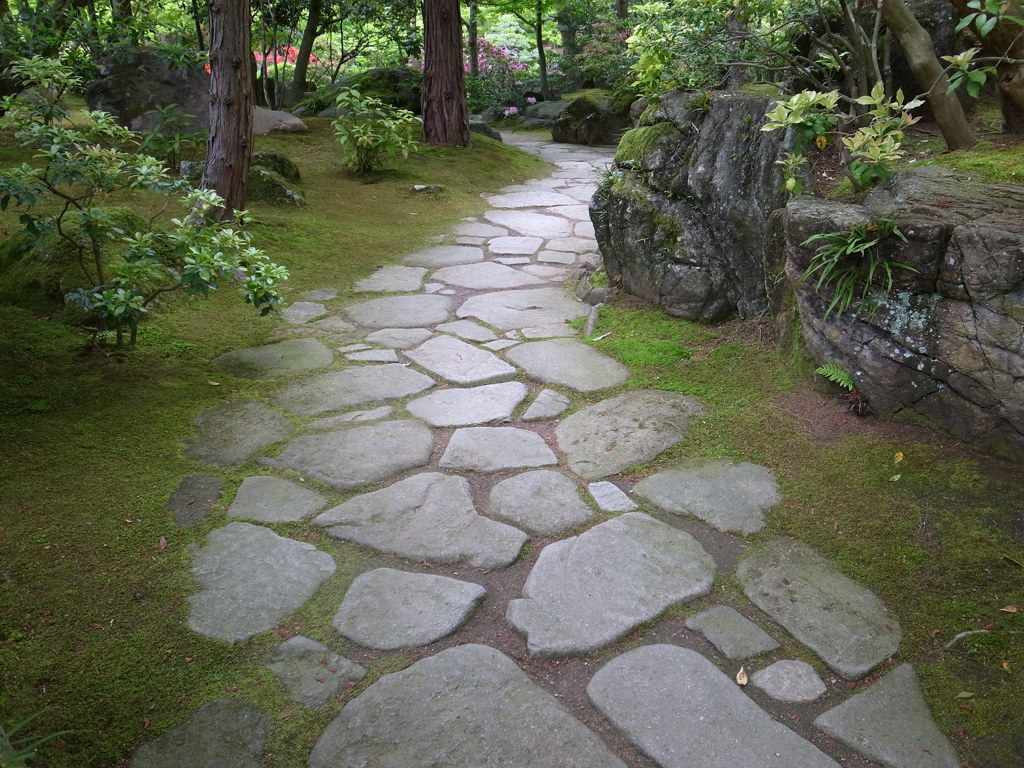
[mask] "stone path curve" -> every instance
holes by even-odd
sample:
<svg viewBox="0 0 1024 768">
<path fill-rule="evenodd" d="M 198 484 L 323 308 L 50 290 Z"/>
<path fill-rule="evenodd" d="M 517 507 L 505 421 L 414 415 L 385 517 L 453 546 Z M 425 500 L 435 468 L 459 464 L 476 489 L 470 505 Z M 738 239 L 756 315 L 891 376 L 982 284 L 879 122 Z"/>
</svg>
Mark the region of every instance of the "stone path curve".
<svg viewBox="0 0 1024 768">
<path fill-rule="evenodd" d="M 255 456 L 267 471 L 247 477 L 231 501 L 225 519 L 196 553 L 189 625 L 196 632 L 234 644 L 268 630 L 303 605 L 337 569 L 331 554 L 273 531 L 274 524 L 304 521 L 336 538 L 392 554 L 397 567 L 368 569 L 353 581 L 335 614 L 322 616 L 334 644 L 293 636 L 264 660 L 292 702 L 324 708 L 366 674 L 351 649 L 435 649 L 400 672 L 384 675 L 348 702 L 317 739 L 305 766 L 484 767 L 638 766 L 726 768 L 776 766 L 958 767 L 956 752 L 931 720 L 911 664 L 895 665 L 901 629 L 879 600 L 799 540 L 765 537 L 747 550 L 746 537 L 765 529 L 765 512 L 781 500 L 772 472 L 761 466 L 720 461 L 684 464 L 652 475 L 633 487 L 617 473 L 648 461 L 684 439 L 691 423 L 708 413 L 702 402 L 673 392 L 622 390 L 629 371 L 578 339 L 577 321 L 592 319 L 594 309 L 571 293 L 565 282 L 600 263 L 588 210 L 596 173 L 611 163 L 608 150 L 519 140 L 518 145 L 555 163 L 553 174 L 485 197 L 491 209 L 456 226 L 433 246 L 360 280 L 355 289 L 367 298 L 341 306 L 330 288 L 310 292 L 284 312 L 287 340 L 225 355 L 216 361 L 228 374 L 283 382 L 268 403 L 233 403 L 199 414 L 186 454 L 210 466 L 237 466 Z M 186 722 L 139 748 L 131 768 L 260 766 L 271 723 L 269 715 L 239 701 L 221 700 L 202 705 Z M 514 650 L 477 643 L 432 645 L 456 632 L 488 602 L 520 644 Z M 220 495 L 224 483 L 212 474 L 187 477 L 167 505 L 183 528 L 203 518 L 192 501 Z M 708 597 L 720 576 L 736 577 L 749 601 L 720 604 Z M 545 675 L 567 662 L 579 677 L 575 698 Z M 661 616 L 668 607 L 702 601 L 685 622 Z M 517 566 L 529 541 L 544 545 L 529 569 Z M 733 679 L 742 664 L 751 677 L 745 689 Z M 629 634 L 628 650 L 606 653 Z M 780 659 L 783 647 L 803 658 Z"/>
</svg>

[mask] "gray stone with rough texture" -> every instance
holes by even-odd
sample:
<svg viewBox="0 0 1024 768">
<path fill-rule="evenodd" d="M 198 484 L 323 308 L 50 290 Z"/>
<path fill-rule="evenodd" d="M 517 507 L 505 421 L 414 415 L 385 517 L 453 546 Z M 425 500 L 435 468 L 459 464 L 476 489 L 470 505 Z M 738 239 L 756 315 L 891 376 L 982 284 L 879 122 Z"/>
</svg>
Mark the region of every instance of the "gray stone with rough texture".
<svg viewBox="0 0 1024 768">
<path fill-rule="evenodd" d="M 578 536 L 553 543 L 543 549 L 524 586 L 523 598 L 510 601 L 506 617 L 512 626 L 526 635 L 530 655 L 545 656 L 585 653 L 613 643 L 644 622 L 653 619 L 670 606 L 710 592 L 716 571 L 715 562 L 692 536 L 641 513 L 630 512 L 599 525 Z"/>
<path fill-rule="evenodd" d="M 575 339 L 554 339 L 523 344 L 508 352 L 506 356 L 512 362 L 525 370 L 529 378 L 543 383 L 566 386 L 582 392 L 593 392 L 623 383 L 629 377 L 629 369 L 614 359 Z"/>
<path fill-rule="evenodd" d="M 432 279 L 454 286 L 478 290 L 507 289 L 541 285 L 544 281 L 539 278 L 502 264 L 487 261 L 481 263 L 449 267 L 438 270 L 433 274 Z"/>
<path fill-rule="evenodd" d="M 557 192 L 539 189 L 510 192 L 504 194 L 486 195 L 484 197 L 488 204 L 496 208 L 509 208 L 513 209 L 539 207 L 546 207 L 568 205 L 574 205 L 578 202 L 572 198 Z"/>
<path fill-rule="evenodd" d="M 744 659 L 779 647 L 779 643 L 761 628 L 731 607 L 719 605 L 708 609 L 686 620 L 686 627 L 700 632 L 727 657 L 733 660 Z"/>
<path fill-rule="evenodd" d="M 748 598 L 823 659 L 830 667 L 849 680 L 859 679 L 898 650 L 901 635 L 899 624 L 889 615 L 881 601 L 870 591 L 837 571 L 832 564 L 809 546 L 797 540 L 781 538 L 758 545 L 738 564 L 737 575 Z"/>
<path fill-rule="evenodd" d="M 552 389 L 543 389 L 527 409 L 523 416 L 523 421 L 532 421 L 549 419 L 559 416 L 569 405 L 569 397 Z"/>
<path fill-rule="evenodd" d="M 523 267 L 523 271 L 541 278 L 549 282 L 562 283 L 568 280 L 571 273 L 570 269 L 560 266 L 555 266 L 544 264 L 532 264 Z"/>
<path fill-rule="evenodd" d="M 335 416 L 319 419 L 306 425 L 306 429 L 323 430 L 358 422 L 363 422 L 380 420 L 391 416 L 395 409 L 390 406 L 382 406 L 374 409 L 353 411 Z"/>
<path fill-rule="evenodd" d="M 443 335 L 433 337 L 420 346 L 405 352 L 407 358 L 453 383 L 464 385 L 483 384 L 511 379 L 516 373 L 515 368 L 503 361 L 492 353 L 450 336 Z"/>
<path fill-rule="evenodd" d="M 484 251 L 478 246 L 448 245 L 431 247 L 406 256 L 403 260 L 406 265 L 431 269 L 436 269 L 456 265 L 478 262 L 484 260 Z"/>
<path fill-rule="evenodd" d="M 215 364 L 226 372 L 239 377 L 257 379 L 268 379 L 316 370 L 330 365 L 334 358 L 332 351 L 320 341 L 312 338 L 288 339 L 287 340 L 259 347 L 231 351 L 221 355 L 214 359 Z"/>
<path fill-rule="evenodd" d="M 526 386 L 520 382 L 507 382 L 471 388 L 441 389 L 410 402 L 406 407 L 411 414 L 434 427 L 461 426 L 508 420 L 514 410 L 528 394 Z"/>
<path fill-rule="evenodd" d="M 298 703 L 308 707 L 322 707 L 348 687 L 348 683 L 361 680 L 365 675 L 365 670 L 359 665 L 332 652 L 327 646 L 303 636 L 295 636 L 286 640 L 271 654 L 266 666 L 280 681 L 292 699 Z"/>
<path fill-rule="evenodd" d="M 278 393 L 276 402 L 290 412 L 300 416 L 309 416 L 356 405 L 403 397 L 423 391 L 436 384 L 430 377 L 399 364 L 374 366 L 356 366 L 333 372 L 308 377 Z"/>
<path fill-rule="evenodd" d="M 329 312 L 322 304 L 314 302 L 300 301 L 290 305 L 280 312 L 280 316 L 287 321 L 294 324 L 302 324 L 323 316 Z"/>
<path fill-rule="evenodd" d="M 559 473 L 551 470 L 537 470 L 517 475 L 500 482 L 493 487 L 490 494 L 490 505 L 492 514 L 530 532 L 545 535 L 553 535 L 574 527 L 588 520 L 594 514 L 589 506 L 580 499 L 576 483 Z"/>
<path fill-rule="evenodd" d="M 892 768 L 959 768 L 961 762 L 947 737 L 936 726 L 921 692 L 917 675 L 911 664 L 903 664 L 890 672 L 863 692 L 856 695 L 818 717 L 813 723 L 819 729 L 872 759 Z"/>
<path fill-rule="evenodd" d="M 271 628 L 282 618 L 298 609 L 310 598 L 322 581 L 334 573 L 336 567 L 332 558 L 311 544 L 281 537 L 267 528 L 239 522 L 233 522 L 210 533 L 204 546 L 196 555 L 192 568 L 194 578 L 203 591 L 189 596 L 190 609 L 188 624 L 192 630 L 205 636 L 234 643 Z"/>
<path fill-rule="evenodd" d="M 455 335 L 467 340 L 480 342 L 493 340 L 497 338 L 495 334 L 491 330 L 472 321 L 468 320 L 458 320 L 452 322 L 439 325 L 435 327 L 436 331 Z"/>
<path fill-rule="evenodd" d="M 503 264 L 507 266 L 520 266 L 532 263 L 531 259 L 527 256 L 509 256 L 505 257 L 498 257 L 494 259 L 495 262 Z"/>
<path fill-rule="evenodd" d="M 487 247 L 493 254 L 510 255 L 534 255 L 543 244 L 543 239 L 538 237 L 513 236 L 495 238 L 489 242 Z"/>
<path fill-rule="evenodd" d="M 345 355 L 345 359 L 355 362 L 390 363 L 398 363 L 398 357 L 394 349 L 370 349 L 349 353 Z"/>
<path fill-rule="evenodd" d="M 182 724 L 139 747 L 129 763 L 129 768 L 181 768 L 186 765 L 192 768 L 260 768 L 263 763 L 263 750 L 271 728 L 271 718 L 260 710 L 236 700 L 220 699 L 202 705 Z"/>
<path fill-rule="evenodd" d="M 224 478 L 199 475 L 190 475 L 185 477 L 169 498 L 165 507 L 174 513 L 175 526 L 186 528 L 203 521 L 209 516 L 212 505 L 217 501 L 225 486 Z"/>
<path fill-rule="evenodd" d="M 338 351 L 345 353 L 349 353 L 371 349 L 371 346 L 363 343 L 353 343 L 338 348 Z"/>
<path fill-rule="evenodd" d="M 263 522 L 280 522 L 297 521 L 320 510 L 327 502 L 326 497 L 281 478 L 270 476 L 251 476 L 243 480 L 227 513 L 228 517 L 240 517 Z"/>
<path fill-rule="evenodd" d="M 309 328 L 315 328 L 328 333 L 341 334 L 349 334 L 358 330 L 355 326 L 339 317 L 332 316 L 317 321 L 311 324 Z"/>
<path fill-rule="evenodd" d="M 318 302 L 331 300 L 337 298 L 338 292 L 336 288 L 321 288 L 307 291 L 303 293 L 303 298 L 309 301 Z"/>
<path fill-rule="evenodd" d="M 393 650 L 427 645 L 452 633 L 468 619 L 487 592 L 481 585 L 442 576 L 418 573 L 410 573 L 388 568 L 379 568 L 359 575 L 350 586 L 333 620 L 333 625 L 342 635 L 355 642 L 378 650 Z"/>
<path fill-rule="evenodd" d="M 507 230 L 502 228 L 474 220 L 455 226 L 452 231 L 456 234 L 468 236 L 491 238 L 504 236 L 508 234 Z"/>
<path fill-rule="evenodd" d="M 423 279 L 427 272 L 427 268 L 396 265 L 389 265 L 380 268 L 371 275 L 356 282 L 353 289 L 354 293 L 369 292 L 407 292 L 416 291 L 421 288 Z"/>
<path fill-rule="evenodd" d="M 484 214 L 485 218 L 492 223 L 502 226 L 526 236 L 545 238 L 559 238 L 571 236 L 572 224 L 567 219 L 527 211 L 513 210 L 491 210 Z"/>
<path fill-rule="evenodd" d="M 746 535 L 759 531 L 765 526 L 764 512 L 781 500 L 774 474 L 766 467 L 748 462 L 736 463 L 725 460 L 717 460 L 696 465 L 665 470 L 642 480 L 635 488 L 635 493 L 648 499 L 664 510 L 672 513 L 693 515 L 722 531 L 736 531 Z"/>
<path fill-rule="evenodd" d="M 379 298 L 347 306 L 344 311 L 356 323 L 366 327 L 379 329 L 390 327 L 417 327 L 428 326 L 447 321 L 451 307 L 451 299 L 444 295 L 422 295 L 399 296 Z"/>
<path fill-rule="evenodd" d="M 458 318 L 474 317 L 487 324 L 503 330 L 509 330 L 543 326 L 564 326 L 567 322 L 585 315 L 587 306 L 570 298 L 562 288 L 554 287 L 496 292 L 475 295 L 466 300 L 456 312 Z"/>
<path fill-rule="evenodd" d="M 559 447 L 566 455 L 573 471 L 587 479 L 598 479 L 651 460 L 663 451 L 683 440 L 692 420 L 705 414 L 708 410 L 695 398 L 676 393 L 654 390 L 637 390 L 599 402 L 568 417 L 556 429 L 556 437 Z"/>
<path fill-rule="evenodd" d="M 207 410 L 192 418 L 197 430 L 197 436 L 189 440 L 183 455 L 189 458 L 214 463 L 236 466 L 246 461 L 252 454 L 266 446 L 283 439 L 291 433 L 294 427 L 286 417 L 256 402 L 235 402 L 221 405 Z"/>
<path fill-rule="evenodd" d="M 511 427 L 467 427 L 455 430 L 439 463 L 441 467 L 483 472 L 526 467 L 538 467 L 557 464 L 557 458 L 539 434 L 527 430 Z"/>
<path fill-rule="evenodd" d="M 799 703 L 813 701 L 826 692 L 826 686 L 811 665 L 799 660 L 782 660 L 772 664 L 766 668 L 755 672 L 750 677 L 750 683 L 763 690 L 775 700 L 791 703 Z"/>
<path fill-rule="evenodd" d="M 464 478 L 436 473 L 421 473 L 395 483 L 383 489 L 355 497 L 315 518 L 312 524 L 327 528 L 331 536 L 352 541 L 410 558 L 446 562 L 468 562 L 479 567 L 503 567 L 514 561 L 527 538 L 522 531 L 479 515 L 474 508 L 468 482 Z"/>
<path fill-rule="evenodd" d="M 561 251 L 543 250 L 537 256 L 537 261 L 542 264 L 554 264 L 571 265 L 575 263 L 576 259 L 576 254 Z"/>
<path fill-rule="evenodd" d="M 588 483 L 588 489 L 601 510 L 605 512 L 629 512 L 637 509 L 637 505 L 628 497 L 626 493 L 613 483 L 605 481 Z"/>
<path fill-rule="evenodd" d="M 598 736 L 573 717 L 556 699 L 533 682 L 512 660 L 491 647 L 469 644 L 446 650 L 422 660 L 404 670 L 383 677 L 347 705 L 323 733 L 311 753 L 307 768 L 538 768 L 625 768 L 624 763 L 611 753 Z"/>
<path fill-rule="evenodd" d="M 583 254 L 595 250 L 596 246 L 596 241 L 591 238 L 584 238 L 573 236 L 549 240 L 546 247 L 553 251 L 569 252 L 576 254 Z"/>
<path fill-rule="evenodd" d="M 588 698 L 633 743 L 663 768 L 764 768 L 768 766 L 783 768 L 838 768 L 838 764 L 811 744 L 777 721 L 753 702 L 732 679 L 695 651 L 671 645 L 649 645 L 628 652 L 614 659 L 596 673 L 587 687 Z"/>
<path fill-rule="evenodd" d="M 400 349 L 407 349 L 418 345 L 433 335 L 430 330 L 423 328 L 385 328 L 371 333 L 366 336 L 366 341 L 372 344 Z"/>
<path fill-rule="evenodd" d="M 520 342 L 508 339 L 498 339 L 491 342 L 487 342 L 481 345 L 495 351 L 499 351 L 514 346 Z"/>
</svg>

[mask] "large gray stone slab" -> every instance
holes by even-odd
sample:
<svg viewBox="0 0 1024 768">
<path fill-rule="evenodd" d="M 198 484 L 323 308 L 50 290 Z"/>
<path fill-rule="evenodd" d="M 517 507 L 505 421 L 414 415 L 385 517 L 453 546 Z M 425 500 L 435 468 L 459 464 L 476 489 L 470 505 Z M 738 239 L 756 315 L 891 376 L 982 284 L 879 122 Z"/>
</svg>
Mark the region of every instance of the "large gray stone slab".
<svg viewBox="0 0 1024 768">
<path fill-rule="evenodd" d="M 774 474 L 766 467 L 748 462 L 736 463 L 724 460 L 716 460 L 693 466 L 676 468 L 656 473 L 637 484 L 634 492 L 669 512 L 694 515 L 722 531 L 735 531 L 747 535 L 762 529 L 765 525 L 764 512 L 781 500 Z"/>
<path fill-rule="evenodd" d="M 479 324 L 469 320 L 458 320 L 452 322 L 439 325 L 435 328 L 436 331 L 446 333 L 460 337 L 467 340 L 480 342 L 493 340 L 497 338 L 493 331 Z"/>
<path fill-rule="evenodd" d="M 734 660 L 744 659 L 779 647 L 779 643 L 761 628 L 731 607 L 718 605 L 708 609 L 686 620 L 686 627 L 699 631 L 727 657 Z"/>
<path fill-rule="evenodd" d="M 356 542 L 413 559 L 427 559 L 438 562 L 468 562 L 479 567 L 498 567 L 508 565 L 516 559 L 527 537 L 522 531 L 479 515 L 474 507 L 468 482 L 464 478 L 436 473 L 421 473 L 395 483 L 383 489 L 355 497 L 315 518 L 312 524 L 327 528 L 331 536 Z"/>
<path fill-rule="evenodd" d="M 490 494 L 491 512 L 496 516 L 530 532 L 545 535 L 553 535 L 581 524 L 593 516 L 593 511 L 580 499 L 577 484 L 560 473 L 550 470 L 537 470 L 517 475 L 500 482 L 493 487 Z"/>
<path fill-rule="evenodd" d="M 421 288 L 423 279 L 427 272 L 427 268 L 409 266 L 389 265 L 380 268 L 371 275 L 356 282 L 353 289 L 354 293 L 369 292 L 408 292 L 417 291 Z"/>
<path fill-rule="evenodd" d="M 329 429 L 357 422 L 375 421 L 390 417 L 394 412 L 394 408 L 390 406 L 382 406 L 378 408 L 352 411 L 335 416 L 319 419 L 306 425 L 306 429 L 317 430 Z"/>
<path fill-rule="evenodd" d="M 566 455 L 573 471 L 587 479 L 597 479 L 620 472 L 626 468 L 650 461 L 663 451 L 683 440 L 692 420 L 702 416 L 708 411 L 697 399 L 677 393 L 654 390 L 636 390 L 600 402 L 566 418 L 556 429 L 557 445 Z"/>
<path fill-rule="evenodd" d="M 755 672 L 750 677 L 750 684 L 763 690 L 775 700 L 791 703 L 797 703 L 813 701 L 825 693 L 827 688 L 812 666 L 803 661 L 795 660 L 782 660 L 772 664 L 766 668 Z"/>
<path fill-rule="evenodd" d="M 491 647 L 469 644 L 449 649 L 417 662 L 407 669 L 383 677 L 346 706 L 324 732 L 311 753 L 307 768 L 526 768 L 625 768 L 624 763 L 606 749 L 602 741 L 535 683 L 512 660 Z"/>
<path fill-rule="evenodd" d="M 488 243 L 488 248 L 493 254 L 510 255 L 523 255 L 527 256 L 535 254 L 543 244 L 543 239 L 539 237 L 508 236 L 495 238 Z"/>
<path fill-rule="evenodd" d="M 458 309 L 456 313 L 459 318 L 473 317 L 496 328 L 507 330 L 547 326 L 564 326 L 569 321 L 585 316 L 587 311 L 586 305 L 568 296 L 562 288 L 552 286 L 543 288 L 495 292 L 476 295 L 466 300 Z"/>
<path fill-rule="evenodd" d="M 870 591 L 842 574 L 820 554 L 804 543 L 782 537 L 757 546 L 738 564 L 737 575 L 748 598 L 817 654 L 834 670 L 850 681 L 859 679 L 898 650 L 901 635 L 899 624 L 889 615 L 881 601 Z"/>
<path fill-rule="evenodd" d="M 559 416 L 569 405 L 570 401 L 568 396 L 551 389 L 544 389 L 537 396 L 523 415 L 523 421 L 532 421 L 549 419 Z"/>
<path fill-rule="evenodd" d="M 588 696 L 598 709 L 633 743 L 664 768 L 764 768 L 769 765 L 790 768 L 839 768 L 836 762 L 758 707 L 732 679 L 695 651 L 672 645 L 649 645 L 628 652 L 614 659 L 596 673 L 587 687 Z"/>
<path fill-rule="evenodd" d="M 506 357 L 512 362 L 525 370 L 529 378 L 546 384 L 561 385 L 584 392 L 592 392 L 621 384 L 629 377 L 629 370 L 619 362 L 576 339 L 554 339 L 522 344 L 506 353 Z"/>
<path fill-rule="evenodd" d="M 339 317 L 333 316 L 312 323 L 310 327 L 331 334 L 349 335 L 357 330 L 355 326 Z"/>
<path fill-rule="evenodd" d="M 574 236 L 553 239 L 548 241 L 547 248 L 553 251 L 568 252 L 576 254 L 581 254 L 590 252 L 596 249 L 596 241 L 592 238 L 585 238 Z"/>
<path fill-rule="evenodd" d="M 599 525 L 578 536 L 553 543 L 543 549 L 524 586 L 523 598 L 510 601 L 506 617 L 512 626 L 526 635 L 530 655 L 547 656 L 585 653 L 613 643 L 644 622 L 653 619 L 670 606 L 710 592 L 716 570 L 714 561 L 693 537 L 639 512 L 630 512 Z"/>
<path fill-rule="evenodd" d="M 528 393 L 526 386 L 520 382 L 507 382 L 471 388 L 442 389 L 408 402 L 407 409 L 411 414 L 435 427 L 472 425 L 509 419 L 515 408 L 524 400 Z"/>
<path fill-rule="evenodd" d="M 354 366 L 338 371 L 308 377 L 278 393 L 275 401 L 288 411 L 299 416 L 310 416 L 356 405 L 403 397 L 423 391 L 436 384 L 430 377 L 399 364 L 389 364 L 376 366 Z"/>
<path fill-rule="evenodd" d="M 256 402 L 236 402 L 213 407 L 192 418 L 197 430 L 197 436 L 189 440 L 183 456 L 207 462 L 236 466 L 244 462 L 257 451 L 288 436 L 294 427 L 286 417 Z"/>
<path fill-rule="evenodd" d="M 180 528 L 186 528 L 203 521 L 209 516 L 212 506 L 220 496 L 226 484 L 223 478 L 201 475 L 187 475 L 180 483 L 178 487 L 169 498 L 165 507 L 174 513 L 175 524 Z"/>
<path fill-rule="evenodd" d="M 872 759 L 892 768 L 958 768 L 961 762 L 947 737 L 938 729 L 922 696 L 917 675 L 911 664 L 902 664 L 864 691 L 818 717 L 814 723 L 819 729 Z"/>
<path fill-rule="evenodd" d="M 303 324 L 327 314 L 328 312 L 324 305 L 316 302 L 300 301 L 291 304 L 280 312 L 280 316 L 287 321 L 294 324 Z"/>
<path fill-rule="evenodd" d="M 333 625 L 341 634 L 357 643 L 380 650 L 392 650 L 426 645 L 452 633 L 468 620 L 486 593 L 485 589 L 477 584 L 437 575 L 410 573 L 388 568 L 380 568 L 359 575 L 349 588 L 334 618 Z"/>
<path fill-rule="evenodd" d="M 282 522 L 297 521 L 318 511 L 327 504 L 327 499 L 321 495 L 284 479 L 272 476 L 251 476 L 243 480 L 227 513 L 229 517 L 238 517 L 265 522 Z"/>
<path fill-rule="evenodd" d="M 394 349 L 371 349 L 356 351 L 345 354 L 345 359 L 355 362 L 384 363 L 394 363 L 398 362 L 398 356 Z"/>
<path fill-rule="evenodd" d="M 557 458 L 538 433 L 512 427 L 467 427 L 455 430 L 440 461 L 440 467 L 485 472 L 527 467 L 538 467 L 557 464 Z"/>
<path fill-rule="evenodd" d="M 431 269 L 436 269 L 455 265 L 472 263 L 484 260 L 484 252 L 480 247 L 474 246 L 453 245 L 431 247 L 406 256 L 403 260 L 406 265 Z"/>
<path fill-rule="evenodd" d="M 299 437 L 289 442 L 277 457 L 260 459 L 262 464 L 274 467 L 292 469 L 338 488 L 353 489 L 384 479 L 405 470 L 423 466 L 429 461 L 433 447 L 433 435 L 427 426 L 417 421 L 389 421 Z"/>
<path fill-rule="evenodd" d="M 515 368 L 502 360 L 492 353 L 450 336 L 442 335 L 432 338 L 415 348 L 404 352 L 407 358 L 453 383 L 464 385 L 482 384 L 510 379 L 516 374 Z"/>
<path fill-rule="evenodd" d="M 366 341 L 372 344 L 400 349 L 407 349 L 418 345 L 433 335 L 430 330 L 423 328 L 385 328 L 371 333 L 366 336 Z"/>
<path fill-rule="evenodd" d="M 361 680 L 365 675 L 365 670 L 359 665 L 332 652 L 327 646 L 303 636 L 295 636 L 286 640 L 271 654 L 266 666 L 279 680 L 293 700 L 307 707 L 320 707 L 329 703 L 333 698 L 347 689 L 349 683 Z"/>
<path fill-rule="evenodd" d="M 513 210 L 491 210 L 483 214 L 488 221 L 511 230 L 522 235 L 542 238 L 546 239 L 567 237 L 571 235 L 572 225 L 568 220 L 557 217 L 527 211 Z"/>
<path fill-rule="evenodd" d="M 336 567 L 332 558 L 311 544 L 281 537 L 267 528 L 239 522 L 233 522 L 208 534 L 206 545 L 196 555 L 192 568 L 195 579 L 202 591 L 189 597 L 190 609 L 188 623 L 191 629 L 205 636 L 234 643 L 271 628 L 282 618 L 301 607 L 312 595 L 323 580 L 334 573 Z"/>
<path fill-rule="evenodd" d="M 270 717 L 259 709 L 235 700 L 221 699 L 205 704 L 197 709 L 185 722 L 137 749 L 129 764 L 130 768 L 181 768 L 186 765 L 192 768 L 261 768 L 263 751 L 271 726 Z"/>
<path fill-rule="evenodd" d="M 455 226 L 452 231 L 456 234 L 467 236 L 490 238 L 504 236 L 508 234 L 508 230 L 478 221 L 470 221 Z"/>
<path fill-rule="evenodd" d="M 316 370 L 330 365 L 333 360 L 333 352 L 319 340 L 309 338 L 287 340 L 259 347 L 236 350 L 218 356 L 214 361 L 221 369 L 233 375 L 244 378 L 268 379 Z"/>
<path fill-rule="evenodd" d="M 449 267 L 437 270 L 431 279 L 451 285 L 477 290 L 507 289 L 541 285 L 546 281 L 508 266 L 489 261 L 475 264 Z"/>
<path fill-rule="evenodd" d="M 344 310 L 352 321 L 364 327 L 379 329 L 393 327 L 402 327 L 411 328 L 434 325 L 448 320 L 451 307 L 451 299 L 445 296 L 435 295 L 412 295 L 379 298 L 347 306 Z"/>
<path fill-rule="evenodd" d="M 605 512 L 629 512 L 637 509 L 637 505 L 631 500 L 625 492 L 613 483 L 606 481 L 588 483 L 588 489 L 601 510 Z"/>
<path fill-rule="evenodd" d="M 573 198 L 556 192 L 538 188 L 534 189 L 484 196 L 488 204 L 496 208 L 507 208 L 512 209 L 569 205 L 573 205 L 578 202 Z"/>
</svg>

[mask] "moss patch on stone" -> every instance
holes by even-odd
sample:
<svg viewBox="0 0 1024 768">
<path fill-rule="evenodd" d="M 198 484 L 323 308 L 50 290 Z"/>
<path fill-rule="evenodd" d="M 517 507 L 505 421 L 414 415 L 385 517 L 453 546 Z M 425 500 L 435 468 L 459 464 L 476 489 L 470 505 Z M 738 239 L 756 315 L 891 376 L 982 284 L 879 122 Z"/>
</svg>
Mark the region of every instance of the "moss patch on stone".
<svg viewBox="0 0 1024 768">
<path fill-rule="evenodd" d="M 626 132 L 621 139 L 616 153 L 615 160 L 619 165 L 638 165 L 657 148 L 658 144 L 665 137 L 677 133 L 676 129 L 671 123 L 661 122 L 651 126 L 635 128 Z"/>
</svg>

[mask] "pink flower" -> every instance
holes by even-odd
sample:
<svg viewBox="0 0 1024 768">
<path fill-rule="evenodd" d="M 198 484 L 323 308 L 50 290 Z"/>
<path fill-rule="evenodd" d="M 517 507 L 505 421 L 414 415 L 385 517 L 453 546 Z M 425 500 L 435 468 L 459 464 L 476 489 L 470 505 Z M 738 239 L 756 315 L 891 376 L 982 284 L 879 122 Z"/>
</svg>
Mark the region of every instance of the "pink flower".
<svg viewBox="0 0 1024 768">
<path fill-rule="evenodd" d="M 527 104 L 535 104 L 538 100 L 534 97 L 531 96 L 526 99 Z"/>
<path fill-rule="evenodd" d="M 505 117 L 511 117 L 517 115 L 519 111 L 516 106 L 511 106 L 506 109 L 503 113 Z"/>
</svg>

